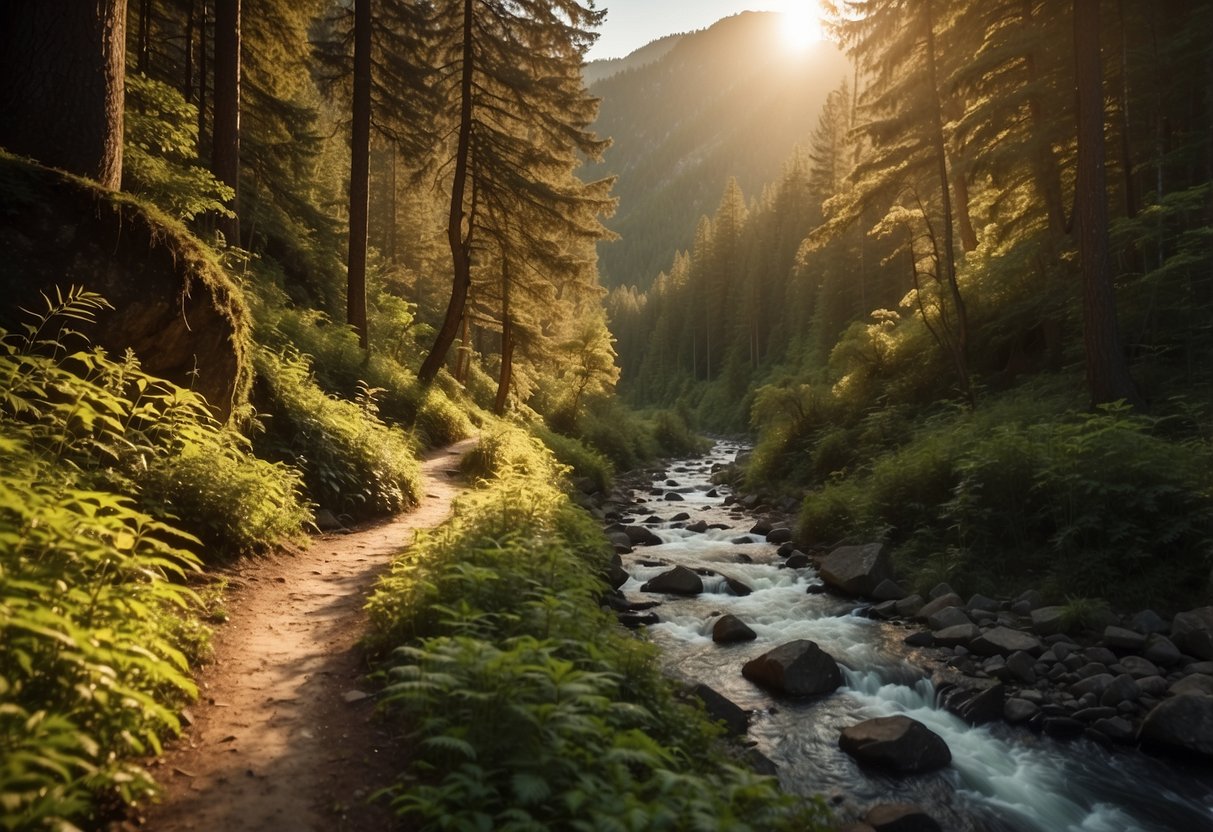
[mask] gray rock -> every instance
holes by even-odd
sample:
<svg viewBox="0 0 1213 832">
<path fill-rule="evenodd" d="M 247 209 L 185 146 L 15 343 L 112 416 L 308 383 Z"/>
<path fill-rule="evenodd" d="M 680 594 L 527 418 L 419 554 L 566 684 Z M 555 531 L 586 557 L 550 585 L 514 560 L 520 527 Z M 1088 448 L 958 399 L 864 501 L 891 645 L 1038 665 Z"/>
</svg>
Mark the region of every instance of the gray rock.
<svg viewBox="0 0 1213 832">
<path fill-rule="evenodd" d="M 793 533 L 791 529 L 784 527 L 773 528 L 766 536 L 767 543 L 778 544 L 785 543 L 791 541 L 793 537 Z"/>
<path fill-rule="evenodd" d="M 811 563 L 809 556 L 801 552 L 795 552 L 787 558 L 782 565 L 784 568 L 797 569 L 801 569 L 809 567 Z"/>
<path fill-rule="evenodd" d="M 896 804 L 880 804 L 871 808 L 864 817 L 865 825 L 876 832 L 942 832 L 942 826 L 919 805 L 898 803 Z"/>
<path fill-rule="evenodd" d="M 1158 675 L 1158 668 L 1149 660 L 1140 656 L 1129 655 L 1124 657 L 1120 661 L 1121 665 L 1127 673 L 1135 679 Z"/>
<path fill-rule="evenodd" d="M 1138 733 L 1138 739 L 1146 747 L 1175 752 L 1183 752 L 1213 758 L 1213 697 L 1189 694 L 1183 694 L 1166 699 L 1153 708 L 1144 720 Z"/>
<path fill-rule="evenodd" d="M 925 620 L 936 613 L 949 607 L 962 607 L 963 601 L 958 594 L 953 593 L 935 597 L 926 603 L 917 613 L 915 617 Z"/>
<path fill-rule="evenodd" d="M 989 679 L 963 679 L 944 686 L 936 686 L 939 690 L 939 700 L 943 707 L 967 722 L 974 725 L 983 724 L 1001 719 L 1005 708 L 1006 690 L 1004 685 Z"/>
<path fill-rule="evenodd" d="M 871 606 L 868 611 L 871 616 L 881 620 L 890 620 L 898 617 L 897 604 L 896 600 L 887 600 Z"/>
<path fill-rule="evenodd" d="M 1146 636 L 1136 631 L 1120 627 L 1109 625 L 1104 630 L 1102 641 L 1108 648 L 1129 652 L 1138 652 L 1144 649 L 1146 645 Z"/>
<path fill-rule="evenodd" d="M 1135 733 L 1133 725 L 1129 720 L 1119 716 L 1096 720 L 1091 727 L 1117 744 L 1129 744 L 1135 740 Z"/>
<path fill-rule="evenodd" d="M 1106 665 L 1114 664 L 1117 660 L 1116 654 L 1106 648 L 1098 646 L 1094 646 L 1083 649 L 1082 654 L 1088 662 L 1100 663 Z"/>
<path fill-rule="evenodd" d="M 718 619 L 713 626 L 712 636 L 714 643 L 725 644 L 756 640 L 757 635 L 750 627 L 734 615 L 730 614 L 725 614 Z"/>
<path fill-rule="evenodd" d="M 822 562 L 819 570 L 821 578 L 828 584 L 849 594 L 858 595 L 869 595 L 882 581 L 892 578 L 892 570 L 888 554 L 883 544 L 874 543 L 865 545 L 840 547 L 831 552 Z"/>
<path fill-rule="evenodd" d="M 1124 702 L 1134 702 L 1140 698 L 1141 692 L 1136 680 L 1128 674 L 1124 673 L 1114 678 L 1112 682 L 1106 687 L 1100 696 L 1100 704 L 1105 707 L 1115 707 Z"/>
<path fill-rule="evenodd" d="M 903 639 L 903 643 L 912 647 L 928 647 L 934 645 L 934 637 L 932 633 L 928 631 L 918 631 L 907 636 Z"/>
<path fill-rule="evenodd" d="M 1030 611 L 1040 608 L 1044 605 L 1044 600 L 1042 594 L 1036 590 L 1027 590 L 1015 599 L 1015 603 L 1025 604 Z"/>
<path fill-rule="evenodd" d="M 1074 718 L 1057 716 L 1046 718 L 1043 723 L 1043 731 L 1050 736 L 1060 739 L 1073 739 L 1082 735 L 1086 729 L 1086 724 Z"/>
<path fill-rule="evenodd" d="M 1203 661 L 1190 663 L 1184 669 L 1185 674 L 1198 674 L 1213 675 L 1213 661 Z"/>
<path fill-rule="evenodd" d="M 1134 630 L 1145 635 L 1150 635 L 1169 632 L 1170 627 L 1169 623 L 1154 611 L 1147 609 L 1139 612 L 1132 617 L 1130 627 Z"/>
<path fill-rule="evenodd" d="M 699 575 L 681 564 L 653 578 L 640 587 L 643 592 L 690 596 L 698 595 L 703 592 L 703 583 Z"/>
<path fill-rule="evenodd" d="M 1004 627 L 995 627 L 975 639 L 971 645 L 972 652 L 986 656 L 999 654 L 1006 656 L 1019 651 L 1023 651 L 1033 655 L 1039 655 L 1042 651 L 1042 646 L 1039 640 L 1030 634 Z"/>
<path fill-rule="evenodd" d="M 664 500 L 674 502 L 679 501 L 683 501 L 685 498 L 680 494 L 676 492 L 667 492 L 664 496 Z"/>
<path fill-rule="evenodd" d="M 901 586 L 891 579 L 885 579 L 878 584 L 871 593 L 871 597 L 875 600 L 882 601 L 898 601 L 905 598 L 907 593 Z"/>
<path fill-rule="evenodd" d="M 1088 662 L 1075 670 L 1076 675 L 1081 678 L 1086 678 L 1110 672 L 1108 666 L 1099 662 Z"/>
<path fill-rule="evenodd" d="M 703 702 L 707 714 L 714 720 L 722 722 L 731 735 L 744 736 L 748 731 L 750 712 L 744 709 L 708 685 L 700 683 L 691 692 Z"/>
<path fill-rule="evenodd" d="M 1155 635 L 1150 638 L 1144 651 L 1143 656 L 1158 665 L 1169 667 L 1180 662 L 1182 655 L 1174 643 L 1164 635 Z"/>
<path fill-rule="evenodd" d="M 708 530 L 708 525 L 707 520 L 701 520 L 688 524 L 685 528 L 686 531 L 702 534 Z"/>
<path fill-rule="evenodd" d="M 1054 642 L 1050 648 L 1059 660 L 1063 661 L 1079 649 L 1078 645 L 1068 641 Z"/>
<path fill-rule="evenodd" d="M 907 617 L 913 617 L 917 615 L 924 605 L 924 600 L 921 595 L 914 594 L 902 599 L 897 602 L 897 608 L 900 615 Z"/>
<path fill-rule="evenodd" d="M 1213 605 L 1175 614 L 1171 628 L 1171 640 L 1180 651 L 1199 659 L 1213 659 Z"/>
<path fill-rule="evenodd" d="M 933 600 L 949 595 L 957 595 L 950 585 L 945 582 L 941 582 L 933 587 L 928 593 L 928 597 Z"/>
<path fill-rule="evenodd" d="M 773 527 L 771 523 L 765 520 L 758 520 L 751 528 L 749 533 L 760 536 L 766 536 L 772 531 Z"/>
<path fill-rule="evenodd" d="M 1174 695 L 1183 695 L 1187 694 L 1213 696 L 1213 676 L 1201 674 L 1195 674 L 1184 677 L 1169 686 L 1169 694 Z"/>
<path fill-rule="evenodd" d="M 614 554 L 608 564 L 606 578 L 608 582 L 613 589 L 619 589 L 630 577 L 628 572 L 624 569 L 622 560 L 619 554 Z"/>
<path fill-rule="evenodd" d="M 315 512 L 314 523 L 321 532 L 331 532 L 346 528 L 334 514 L 331 510 L 324 508 L 320 508 Z"/>
<path fill-rule="evenodd" d="M 1049 606 L 1031 610 L 1030 614 L 1033 630 L 1040 635 L 1048 635 L 1065 632 L 1067 630 L 1065 618 L 1065 608 L 1060 606 Z"/>
<path fill-rule="evenodd" d="M 1028 721 L 1041 710 L 1037 705 L 1023 698 L 1009 698 L 1004 705 L 1004 719 L 1011 724 L 1017 724 Z"/>
<path fill-rule="evenodd" d="M 956 626 L 973 623 L 960 607 L 952 606 L 938 611 L 927 617 L 927 626 L 934 631 Z"/>
<path fill-rule="evenodd" d="M 1167 679 L 1161 676 L 1149 676 L 1137 680 L 1139 688 L 1143 695 L 1160 698 L 1168 692 L 1170 684 Z"/>
<path fill-rule="evenodd" d="M 862 764 L 903 773 L 915 773 L 935 770 L 951 763 L 951 753 L 944 740 L 921 723 L 902 714 L 868 720 L 842 729 L 839 740 L 839 747 Z"/>
<path fill-rule="evenodd" d="M 980 594 L 974 594 L 969 600 L 965 608 L 971 611 L 978 610 L 992 612 L 997 612 L 1000 606 L 998 601 Z"/>
<path fill-rule="evenodd" d="M 1006 669 L 1017 679 L 1025 684 L 1033 684 L 1036 679 L 1035 667 L 1036 661 L 1031 655 L 1023 651 L 1018 651 L 1008 656 L 1005 663 Z"/>
<path fill-rule="evenodd" d="M 841 671 L 833 658 L 812 641 L 801 639 L 783 644 L 748 662 L 743 666 L 742 673 L 745 678 L 772 692 L 796 696 L 828 693 L 838 688 L 842 683 Z"/>
<path fill-rule="evenodd" d="M 980 632 L 976 626 L 970 623 L 966 623 L 944 628 L 932 633 L 933 641 L 937 645 L 945 647 L 955 647 L 961 645 L 968 645 L 971 641 L 979 636 Z"/>
<path fill-rule="evenodd" d="M 1068 690 L 1074 697 L 1079 698 L 1087 694 L 1092 694 L 1096 697 L 1101 696 L 1115 678 L 1109 673 L 1101 673 L 1080 680 L 1071 685 Z"/>
<path fill-rule="evenodd" d="M 743 582 L 733 577 L 722 575 L 725 580 L 726 585 L 733 594 L 740 597 L 744 597 L 752 594 L 752 588 Z"/>
</svg>

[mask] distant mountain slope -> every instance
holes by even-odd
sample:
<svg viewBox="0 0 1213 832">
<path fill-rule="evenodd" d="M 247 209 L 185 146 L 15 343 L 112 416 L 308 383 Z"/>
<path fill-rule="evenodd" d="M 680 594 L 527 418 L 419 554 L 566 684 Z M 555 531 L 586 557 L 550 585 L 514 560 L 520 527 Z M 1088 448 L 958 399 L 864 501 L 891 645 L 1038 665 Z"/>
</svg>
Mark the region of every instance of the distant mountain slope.
<svg viewBox="0 0 1213 832">
<path fill-rule="evenodd" d="M 584 65 L 582 73 L 584 81 L 588 86 L 624 71 L 641 67 L 659 60 L 685 36 L 682 34 L 672 34 L 649 43 L 624 57 L 592 61 Z"/>
<path fill-rule="evenodd" d="M 736 177 L 748 199 L 779 174 L 782 164 L 813 129 L 826 95 L 850 73 L 848 62 L 834 45 L 822 43 L 799 55 L 782 46 L 778 14 L 747 12 L 723 20 L 705 30 L 684 35 L 659 59 L 615 74 L 591 85 L 591 92 L 603 100 L 595 129 L 599 135 L 615 140 L 602 162 L 582 170 L 587 178 L 617 174 L 618 213 L 607 224 L 624 239 L 599 246 L 600 266 L 605 286 L 635 284 L 646 288 L 659 271 L 669 268 L 676 250 L 690 247 L 699 216 L 714 212 L 729 175 Z"/>
</svg>

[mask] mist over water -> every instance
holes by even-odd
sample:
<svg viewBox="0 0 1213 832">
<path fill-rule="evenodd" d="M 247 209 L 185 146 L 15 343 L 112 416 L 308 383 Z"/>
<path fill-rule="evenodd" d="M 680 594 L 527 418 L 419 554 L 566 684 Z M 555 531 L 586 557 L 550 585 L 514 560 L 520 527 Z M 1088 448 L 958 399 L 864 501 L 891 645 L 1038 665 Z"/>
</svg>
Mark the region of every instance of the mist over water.
<svg viewBox="0 0 1213 832">
<path fill-rule="evenodd" d="M 667 477 L 677 481 L 683 501 L 669 502 L 651 495 L 636 520 L 653 513 L 668 521 L 652 527 L 663 543 L 640 548 L 623 559 L 631 578 L 622 589 L 632 600 L 660 600 L 660 623 L 648 629 L 670 673 L 685 680 L 705 683 L 752 712 L 749 736 L 778 767 L 782 787 L 800 795 L 824 794 L 842 817 L 859 814 L 878 802 L 920 803 L 945 829 L 978 832 L 1194 832 L 1213 828 L 1213 769 L 1187 766 L 1129 751 L 1109 751 L 1087 740 L 1063 742 L 1002 723 L 975 728 L 935 705 L 935 691 L 921 669 L 908 662 L 900 628 L 854 614 L 855 603 L 826 594 L 808 594 L 809 585 L 820 583 L 814 569 L 784 569 L 775 546 L 748 532 L 755 521 L 721 505 L 721 497 L 707 497 L 713 465 L 732 462 L 742 445 L 719 441 L 707 457 L 675 463 L 654 485 L 665 493 Z M 840 729 L 866 719 L 900 713 L 920 721 L 944 739 L 953 754 L 952 764 L 937 773 L 892 777 L 865 770 L 837 747 Z M 794 638 L 814 640 L 844 667 L 844 687 L 824 697 L 775 699 L 740 675 L 743 663 Z M 719 573 L 704 577 L 704 592 L 694 599 L 641 593 L 641 585 L 676 564 Z M 717 646 L 711 639 L 712 624 L 724 612 L 738 616 L 759 635 L 754 642 Z M 674 527 L 667 519 L 685 510 L 693 522 L 722 523 L 729 527 L 698 534 Z M 754 590 L 747 597 L 732 594 L 726 578 L 738 580 Z"/>
</svg>

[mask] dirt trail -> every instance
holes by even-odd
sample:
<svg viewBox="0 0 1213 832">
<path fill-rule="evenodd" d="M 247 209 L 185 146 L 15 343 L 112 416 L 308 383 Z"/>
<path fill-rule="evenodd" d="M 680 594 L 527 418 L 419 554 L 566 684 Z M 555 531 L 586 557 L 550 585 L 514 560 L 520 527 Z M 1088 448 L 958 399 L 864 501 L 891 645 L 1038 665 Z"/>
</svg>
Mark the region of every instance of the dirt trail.
<svg viewBox="0 0 1213 832">
<path fill-rule="evenodd" d="M 307 549 L 244 564 L 230 573 L 232 589 L 227 604 L 231 619 L 214 634 L 214 660 L 200 674 L 200 698 L 192 709 L 192 724 L 152 769 L 165 788 L 162 803 L 149 807 L 141 825 L 154 832 L 184 830 L 223 832 L 383 830 L 391 827 L 386 808 L 366 804 L 366 798 L 400 772 L 400 746 L 375 715 L 363 678 L 367 668 L 358 643 L 366 630 L 365 600 L 374 582 L 397 554 L 414 540 L 416 530 L 434 527 L 448 517 L 452 500 L 463 488 L 457 476 L 458 460 L 474 443 L 473 439 L 431 454 L 424 463 L 423 499 L 417 511 L 346 534 L 327 534 L 313 540 Z"/>
</svg>

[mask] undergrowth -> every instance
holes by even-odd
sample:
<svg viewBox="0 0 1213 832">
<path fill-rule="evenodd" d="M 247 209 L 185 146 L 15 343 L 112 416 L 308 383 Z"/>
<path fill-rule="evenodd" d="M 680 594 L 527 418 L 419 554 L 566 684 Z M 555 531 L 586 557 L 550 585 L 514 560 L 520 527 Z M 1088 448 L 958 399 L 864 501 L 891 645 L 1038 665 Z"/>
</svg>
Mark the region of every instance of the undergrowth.
<svg viewBox="0 0 1213 832">
<path fill-rule="evenodd" d="M 728 761 L 715 743 L 717 732 L 700 709 L 681 702 L 656 667 L 654 646 L 626 633 L 597 604 L 609 551 L 595 522 L 571 505 L 559 488 L 560 471 L 541 445 L 512 428 L 489 429 L 469 467 L 484 479 L 480 490 L 462 499 L 451 522 L 418 540 L 381 583 L 368 606 L 385 664 L 387 713 L 414 729 L 415 759 L 402 781 L 388 793 L 397 815 L 418 829 L 520 829 L 623 830 L 677 829 L 764 830 L 825 828 L 822 807 L 780 795 L 773 781 Z"/>
</svg>

